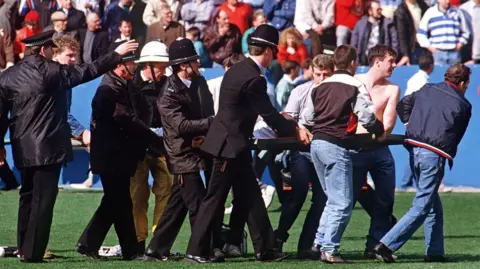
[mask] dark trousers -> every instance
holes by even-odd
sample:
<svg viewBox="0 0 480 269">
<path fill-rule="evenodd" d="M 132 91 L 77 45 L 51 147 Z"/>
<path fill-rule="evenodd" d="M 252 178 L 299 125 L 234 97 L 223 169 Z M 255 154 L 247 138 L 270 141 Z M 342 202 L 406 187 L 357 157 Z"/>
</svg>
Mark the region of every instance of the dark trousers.
<svg viewBox="0 0 480 269">
<path fill-rule="evenodd" d="M 268 167 L 269 172 L 271 178 L 274 183 L 279 201 L 283 205 L 286 199 L 285 194 L 283 190 L 283 182 L 282 178 L 281 173 L 282 164 L 276 163 L 275 161 L 275 157 L 277 154 L 277 152 L 268 152 L 269 156 L 262 160 L 258 155 L 260 152 L 260 150 L 255 150 L 254 154 L 253 163 L 253 167 L 255 174 L 258 179 L 261 179 L 263 174 L 266 167 Z"/>
<path fill-rule="evenodd" d="M 206 195 L 200 207 L 198 215 L 203 216 L 196 221 L 190 241 L 187 249 L 187 253 L 195 256 L 208 256 L 209 250 L 209 232 L 219 226 L 215 219 L 215 215 L 221 210 L 224 210 L 224 205 L 228 195 L 230 188 L 232 188 L 234 197 L 233 208 L 236 212 L 232 212 L 234 231 L 243 230 L 245 222 L 249 219 L 256 224 L 254 233 L 251 232 L 253 242 L 256 247 L 255 252 L 260 253 L 267 252 L 268 242 L 273 235 L 272 227 L 267 215 L 264 203 L 258 203 L 262 199 L 261 192 L 252 168 L 252 157 L 250 151 L 246 150 L 235 159 L 214 159 L 213 169 Z M 259 219 L 254 219 L 254 215 L 263 216 Z M 237 232 L 231 234 L 239 234 Z"/>
<path fill-rule="evenodd" d="M 61 169 L 61 164 L 52 164 L 54 165 L 37 166 L 20 169 L 22 184 L 20 192 L 18 219 L 17 244 L 20 254 L 24 256 L 24 260 L 39 261 L 43 259 L 44 253 L 48 243 L 53 216 L 54 206 L 58 192 L 58 182 Z"/>
<path fill-rule="evenodd" d="M 5 188 L 8 189 L 14 189 L 18 187 L 19 185 L 11 169 L 6 161 L 5 161 L 4 165 L 0 167 L 0 176 L 1 180 L 5 183 Z"/>
<path fill-rule="evenodd" d="M 292 179 L 292 188 L 291 193 L 292 199 L 283 208 L 280 217 L 278 228 L 275 232 L 275 237 L 285 243 L 289 236 L 289 232 L 299 214 L 308 194 L 309 184 L 311 181 L 313 194 L 310 208 L 306 216 L 300 236 L 298 244 L 298 251 L 308 250 L 311 246 L 319 225 L 319 221 L 326 203 L 327 198 L 321 186 L 312 161 L 308 152 L 292 152 L 290 160 L 290 168 Z"/>
<path fill-rule="evenodd" d="M 100 176 L 104 192 L 104 195 L 100 204 L 80 238 L 78 242 L 90 251 L 97 252 L 99 249 L 112 225 L 114 225 L 122 250 L 123 258 L 132 258 L 136 253 L 137 240 L 136 235 L 132 210 L 132 203 L 130 195 L 130 175 L 119 176 L 105 175 Z"/>
<path fill-rule="evenodd" d="M 171 248 L 177 236 L 188 213 L 189 215 L 191 230 L 193 234 L 193 226 L 195 225 L 201 203 L 207 192 L 199 172 L 195 172 L 178 175 L 174 175 L 174 182 L 172 187 L 171 194 L 163 213 L 157 225 L 152 239 L 148 248 L 158 255 L 169 256 Z M 217 219 L 220 218 L 220 229 L 223 218 L 223 210 L 220 215 L 217 215 Z M 206 172 L 205 176 L 207 179 L 210 174 Z M 218 237 L 214 236 L 216 241 Z M 216 244 L 221 244 L 217 242 Z"/>
</svg>

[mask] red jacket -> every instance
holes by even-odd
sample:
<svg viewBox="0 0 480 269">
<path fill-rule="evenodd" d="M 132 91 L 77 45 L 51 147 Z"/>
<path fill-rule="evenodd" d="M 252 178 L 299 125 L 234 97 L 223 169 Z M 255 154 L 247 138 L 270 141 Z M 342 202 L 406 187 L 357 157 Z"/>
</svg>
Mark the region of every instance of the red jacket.
<svg viewBox="0 0 480 269">
<path fill-rule="evenodd" d="M 218 9 L 217 13 L 221 11 L 219 10 L 223 10 L 227 13 L 229 20 L 229 22 L 237 26 L 240 30 L 242 35 L 246 30 L 250 28 L 250 24 L 252 20 L 253 12 L 252 8 L 247 4 L 238 1 L 235 11 L 232 11 L 228 6 L 228 2 L 224 2 Z"/>
<path fill-rule="evenodd" d="M 17 55 L 21 53 L 24 53 L 25 49 L 25 44 L 21 42 L 22 40 L 31 36 L 35 34 L 41 33 L 43 30 L 43 29 L 39 27 L 35 30 L 37 31 L 30 31 L 26 26 L 17 31 L 16 38 L 14 44 L 14 54 Z"/>
<path fill-rule="evenodd" d="M 303 44 L 301 44 L 297 49 L 294 54 L 291 54 L 287 52 L 287 48 L 283 46 L 279 45 L 278 48 L 279 50 L 277 54 L 277 58 L 280 64 L 283 66 L 284 62 L 287 60 L 295 61 L 301 65 L 302 64 L 304 60 L 308 58 L 308 54 L 307 47 Z"/>
<path fill-rule="evenodd" d="M 357 22 L 362 16 L 363 15 L 356 15 L 352 13 L 352 9 L 354 9 L 357 1 L 360 2 L 360 7 L 361 9 L 361 3 L 364 1 L 360 0 L 361 1 L 355 0 L 336 0 L 335 5 L 335 23 L 337 26 L 342 25 L 340 26 L 345 26 L 352 30 L 354 29 L 355 25 Z M 362 13 L 360 9 L 359 13 Z"/>
</svg>

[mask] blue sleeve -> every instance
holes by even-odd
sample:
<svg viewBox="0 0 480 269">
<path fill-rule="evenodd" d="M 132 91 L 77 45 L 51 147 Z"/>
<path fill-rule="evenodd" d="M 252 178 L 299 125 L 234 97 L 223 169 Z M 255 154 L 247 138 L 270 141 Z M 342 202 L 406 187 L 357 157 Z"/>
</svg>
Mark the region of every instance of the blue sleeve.
<svg viewBox="0 0 480 269">
<path fill-rule="evenodd" d="M 82 134 L 86 129 L 74 116 L 69 113 L 68 112 L 68 116 L 67 120 L 71 130 L 71 134 L 72 136 L 77 137 L 81 136 Z"/>
</svg>

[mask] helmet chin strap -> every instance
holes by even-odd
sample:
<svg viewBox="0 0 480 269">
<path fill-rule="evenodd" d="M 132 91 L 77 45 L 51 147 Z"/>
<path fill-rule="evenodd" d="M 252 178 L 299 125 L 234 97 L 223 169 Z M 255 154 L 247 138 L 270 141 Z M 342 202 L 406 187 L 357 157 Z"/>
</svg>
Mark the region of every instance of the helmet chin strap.
<svg viewBox="0 0 480 269">
<path fill-rule="evenodd" d="M 151 74 L 152 80 L 155 82 L 157 82 L 157 80 L 154 72 L 153 65 L 150 61 L 148 64 Z"/>
<path fill-rule="evenodd" d="M 125 68 L 127 73 L 131 76 L 134 77 L 134 73 L 133 75 L 128 68 L 125 63 L 122 63 Z"/>
</svg>

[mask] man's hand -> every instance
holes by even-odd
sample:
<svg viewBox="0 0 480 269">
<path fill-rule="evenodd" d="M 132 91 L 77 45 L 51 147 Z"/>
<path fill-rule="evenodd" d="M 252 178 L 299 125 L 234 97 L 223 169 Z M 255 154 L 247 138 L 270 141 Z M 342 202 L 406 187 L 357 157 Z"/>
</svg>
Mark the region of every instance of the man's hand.
<svg viewBox="0 0 480 269">
<path fill-rule="evenodd" d="M 84 130 L 84 132 L 82 134 L 82 141 L 84 145 L 88 146 L 90 145 L 91 137 L 91 132 L 88 130 Z"/>
<path fill-rule="evenodd" d="M 85 3 L 84 6 L 85 9 L 88 9 L 92 8 L 92 5 L 89 3 Z"/>
<path fill-rule="evenodd" d="M 381 142 L 385 141 L 387 138 L 387 133 L 385 132 L 381 135 L 383 136 L 378 137 L 377 140 Z"/>
<path fill-rule="evenodd" d="M 197 136 L 192 139 L 192 148 L 200 148 L 200 147 L 203 143 L 205 139 L 205 136 Z"/>
<path fill-rule="evenodd" d="M 397 66 L 400 66 L 405 65 L 410 66 L 410 60 L 408 56 L 403 56 L 397 64 Z"/>
<path fill-rule="evenodd" d="M 463 45 L 464 44 L 460 42 L 458 44 L 457 42 L 456 48 L 457 53 L 458 52 L 462 49 Z"/>
<path fill-rule="evenodd" d="M 223 36 L 227 35 L 228 31 L 230 30 L 230 26 L 229 24 L 225 24 L 225 25 L 219 28 L 219 35 L 223 37 Z"/>
<path fill-rule="evenodd" d="M 136 51 L 139 45 L 135 40 L 130 40 L 122 44 L 115 49 L 115 53 L 116 52 L 122 56 L 126 55 L 128 53 Z"/>
<path fill-rule="evenodd" d="M 301 141 L 304 145 L 306 145 L 310 144 L 311 139 L 312 135 L 308 130 L 303 128 L 298 128 L 298 126 L 296 130 L 297 132 L 297 140 Z"/>
<path fill-rule="evenodd" d="M 324 28 L 321 24 L 318 24 L 313 30 L 319 35 L 321 36 L 323 34 Z"/>
<path fill-rule="evenodd" d="M 439 51 L 438 49 L 431 46 L 427 48 L 429 49 L 428 50 L 433 54 Z"/>
<path fill-rule="evenodd" d="M 6 151 L 4 147 L 0 148 L 0 166 L 3 166 L 5 164 L 6 158 Z"/>
</svg>

